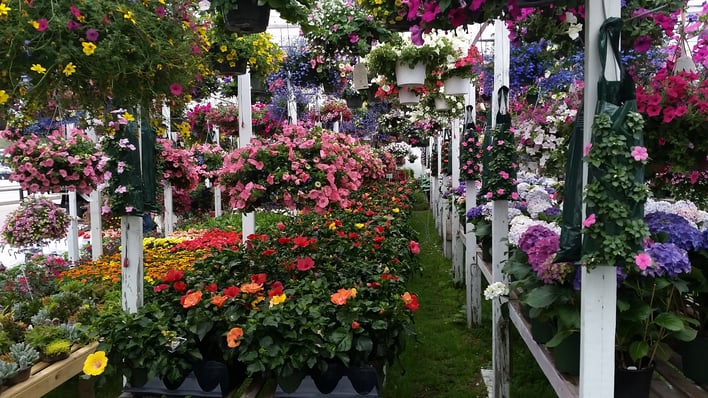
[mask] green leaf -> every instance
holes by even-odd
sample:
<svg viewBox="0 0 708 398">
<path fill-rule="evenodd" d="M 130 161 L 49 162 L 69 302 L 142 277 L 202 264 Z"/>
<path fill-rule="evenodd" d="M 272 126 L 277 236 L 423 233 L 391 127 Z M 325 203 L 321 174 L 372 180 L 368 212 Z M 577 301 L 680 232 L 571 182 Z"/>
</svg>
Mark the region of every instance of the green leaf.
<svg viewBox="0 0 708 398">
<path fill-rule="evenodd" d="M 649 346 L 646 342 L 642 341 L 636 341 L 631 343 L 629 347 L 629 353 L 632 360 L 636 362 L 645 357 L 649 355 Z"/>
<path fill-rule="evenodd" d="M 660 314 L 655 318 L 654 322 L 661 327 L 671 331 L 676 332 L 683 330 L 685 327 L 683 321 L 679 317 L 672 313 L 665 312 Z"/>
<path fill-rule="evenodd" d="M 197 328 L 197 333 L 199 340 L 203 340 L 207 333 L 211 330 L 213 326 L 213 322 L 209 321 L 202 321 L 204 322 L 200 322 Z"/>
<path fill-rule="evenodd" d="M 548 285 L 544 285 L 544 286 L 531 290 L 528 294 L 525 299 L 525 303 L 531 307 L 538 308 L 547 308 L 556 301 L 557 297 L 554 286 Z"/>
</svg>

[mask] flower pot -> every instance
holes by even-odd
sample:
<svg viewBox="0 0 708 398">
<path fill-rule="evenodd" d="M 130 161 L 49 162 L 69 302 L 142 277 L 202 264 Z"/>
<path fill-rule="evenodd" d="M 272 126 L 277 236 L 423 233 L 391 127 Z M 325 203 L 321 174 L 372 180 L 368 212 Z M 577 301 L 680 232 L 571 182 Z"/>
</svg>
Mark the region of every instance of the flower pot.
<svg viewBox="0 0 708 398">
<path fill-rule="evenodd" d="M 396 65 L 396 75 L 397 85 L 400 87 L 418 87 L 424 84 L 426 76 L 426 68 L 425 64 L 421 62 L 415 65 L 413 68 L 409 67 L 407 63 L 398 62 Z"/>
<path fill-rule="evenodd" d="M 244 34 L 257 33 L 265 32 L 269 22 L 270 14 L 270 7 L 266 5 L 260 7 L 257 0 L 239 0 L 237 3 L 237 8 L 229 10 L 224 10 L 223 15 L 226 30 L 233 32 Z"/>
<path fill-rule="evenodd" d="M 363 104 L 363 100 L 361 96 L 357 95 L 351 95 L 353 96 L 349 96 L 345 97 L 346 102 L 348 107 L 352 109 L 358 109 L 362 108 Z"/>
<path fill-rule="evenodd" d="M 708 356 L 708 337 L 698 336 L 692 341 L 683 343 L 681 348 L 682 368 L 684 375 L 700 384 L 708 383 L 708 369 L 705 365 L 705 360 Z"/>
<path fill-rule="evenodd" d="M 165 387 L 169 390 L 177 390 L 183 383 L 187 377 L 189 373 L 190 372 L 186 372 L 181 375 L 175 379 L 170 379 L 166 377 L 162 379 L 162 381 Z"/>
<path fill-rule="evenodd" d="M 293 393 L 297 390 L 305 376 L 305 371 L 296 371 L 287 376 L 279 376 L 277 379 L 277 383 L 280 388 L 283 392 L 289 393 Z"/>
<path fill-rule="evenodd" d="M 223 387 L 227 387 L 229 383 L 229 375 L 228 368 L 225 363 L 209 360 L 195 363 L 193 367 L 194 373 L 200 388 L 205 391 L 211 391 L 221 384 Z M 227 389 L 222 388 L 222 391 L 227 391 Z"/>
<path fill-rule="evenodd" d="M 463 96 L 467 94 L 470 88 L 470 78 L 464 78 L 455 76 L 449 78 L 444 81 L 444 92 L 446 95 L 457 96 Z"/>
<path fill-rule="evenodd" d="M 529 318 L 530 325 L 532 338 L 539 344 L 545 344 L 554 336 L 555 332 L 555 328 L 553 322 L 546 320 L 542 320 L 538 318 Z"/>
<path fill-rule="evenodd" d="M 436 110 L 441 111 L 446 111 L 450 109 L 448 104 L 445 98 L 443 97 L 436 97 L 434 100 Z"/>
<path fill-rule="evenodd" d="M 327 363 L 327 368 L 324 372 L 317 369 L 313 370 L 310 374 L 319 391 L 324 394 L 329 394 L 336 388 L 341 378 L 344 376 L 346 369 L 340 362 L 333 361 Z"/>
<path fill-rule="evenodd" d="M 216 61 L 213 62 L 213 68 L 221 74 L 226 76 L 239 75 L 245 74 L 247 70 L 247 60 L 243 59 L 237 59 L 234 66 L 231 66 L 230 63 L 220 63 Z"/>
<path fill-rule="evenodd" d="M 420 96 L 407 87 L 402 87 L 399 91 L 399 100 L 400 104 L 407 105 L 412 105 L 420 103 Z"/>
<path fill-rule="evenodd" d="M 378 373 L 374 367 L 369 365 L 358 367 L 352 367 L 348 369 L 347 375 L 352 385 L 356 392 L 362 395 L 366 395 L 379 385 Z"/>
<path fill-rule="evenodd" d="M 39 359 L 44 362 L 51 363 L 63 360 L 69 357 L 70 353 L 68 352 L 60 353 L 49 355 L 40 352 Z"/>
<path fill-rule="evenodd" d="M 553 350 L 556 368 L 559 372 L 574 375 L 579 375 L 580 359 L 580 333 L 575 332 L 566 338 L 557 346 Z"/>
<path fill-rule="evenodd" d="M 9 385 L 14 385 L 22 382 L 28 380 L 31 374 L 31 367 L 26 367 L 28 368 L 21 369 L 11 377 L 6 380 L 6 384 Z"/>
<path fill-rule="evenodd" d="M 616 368 L 615 373 L 614 398 L 645 398 L 649 397 L 651 383 L 655 367 L 651 366 L 640 369 L 632 369 Z"/>
<path fill-rule="evenodd" d="M 127 378 L 128 384 L 132 387 L 141 387 L 145 385 L 149 379 L 149 372 L 147 368 L 131 368 L 129 376 Z"/>
</svg>

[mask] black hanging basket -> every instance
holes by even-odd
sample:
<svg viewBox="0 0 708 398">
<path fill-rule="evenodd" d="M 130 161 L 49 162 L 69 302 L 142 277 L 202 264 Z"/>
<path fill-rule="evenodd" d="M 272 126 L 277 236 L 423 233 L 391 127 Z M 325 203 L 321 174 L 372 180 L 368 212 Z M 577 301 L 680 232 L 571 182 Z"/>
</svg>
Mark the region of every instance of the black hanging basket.
<svg viewBox="0 0 708 398">
<path fill-rule="evenodd" d="M 358 109 L 362 108 L 363 104 L 363 99 L 360 95 L 356 94 L 354 95 L 350 95 L 345 97 L 346 102 L 348 107 L 351 109 Z"/>
<path fill-rule="evenodd" d="M 229 10 L 224 10 L 223 15 L 226 30 L 242 34 L 248 34 L 265 32 L 269 22 L 270 12 L 270 7 L 267 5 L 259 6 L 257 0 L 238 0 L 236 8 Z"/>
<path fill-rule="evenodd" d="M 237 59 L 234 66 L 232 66 L 226 62 L 220 63 L 215 60 L 212 67 L 222 75 L 226 76 L 241 75 L 245 74 L 247 70 L 247 60 L 243 59 Z"/>
<path fill-rule="evenodd" d="M 558 3 L 560 2 L 557 0 L 517 0 L 517 7 L 522 8 L 530 8 L 543 7 Z"/>
</svg>

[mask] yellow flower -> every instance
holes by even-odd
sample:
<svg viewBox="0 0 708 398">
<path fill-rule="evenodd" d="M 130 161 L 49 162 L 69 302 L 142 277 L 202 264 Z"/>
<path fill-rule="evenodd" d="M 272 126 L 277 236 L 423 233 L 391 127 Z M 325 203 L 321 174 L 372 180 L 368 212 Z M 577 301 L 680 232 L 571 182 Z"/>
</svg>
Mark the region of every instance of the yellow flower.
<svg viewBox="0 0 708 398">
<path fill-rule="evenodd" d="M 92 55 L 95 52 L 96 46 L 94 43 L 90 42 L 83 42 L 82 45 L 84 54 L 88 56 Z"/>
<path fill-rule="evenodd" d="M 8 12 L 12 9 L 5 4 L 4 3 L 0 3 L 0 16 L 5 17 L 6 17 L 8 16 Z"/>
<path fill-rule="evenodd" d="M 32 20 L 27 22 L 29 23 L 29 24 L 33 26 L 33 28 L 37 29 L 39 28 L 39 24 L 36 20 Z"/>
<path fill-rule="evenodd" d="M 255 57 L 250 57 L 248 61 L 250 65 L 255 65 L 257 61 Z"/>
<path fill-rule="evenodd" d="M 334 231 L 335 229 L 336 231 L 337 227 L 335 223 L 336 222 L 331 222 L 329 225 L 329 229 Z"/>
<path fill-rule="evenodd" d="M 364 228 L 364 224 L 362 223 L 356 223 L 355 226 L 357 229 L 361 229 Z"/>
<path fill-rule="evenodd" d="M 76 66 L 71 62 L 69 62 L 65 67 L 63 70 L 63 73 L 67 76 L 69 76 L 76 72 Z"/>
<path fill-rule="evenodd" d="M 270 302 L 269 306 L 272 307 L 275 305 L 276 305 L 280 304 L 284 302 L 286 298 L 286 296 L 285 294 L 281 294 L 282 295 L 273 296 L 270 300 Z"/>
<path fill-rule="evenodd" d="M 221 52 L 225 52 L 229 49 L 228 48 L 227 46 L 222 44 L 219 48 Z"/>
<path fill-rule="evenodd" d="M 251 302 L 251 308 L 254 310 L 258 310 L 258 304 L 266 299 L 265 298 L 264 296 L 260 296 Z"/>
<path fill-rule="evenodd" d="M 132 115 L 128 112 L 124 112 L 123 117 L 126 121 L 130 122 L 135 120 L 134 116 Z"/>
<path fill-rule="evenodd" d="M 6 103 L 9 99 L 10 98 L 8 94 L 7 94 L 5 90 L 0 90 L 0 104 L 2 104 Z"/>
<path fill-rule="evenodd" d="M 88 355 L 85 361 L 83 366 L 83 370 L 84 374 L 91 376 L 96 376 L 101 375 L 104 371 L 106 367 L 108 360 L 104 351 L 96 351 L 95 353 Z"/>
<path fill-rule="evenodd" d="M 46 68 L 45 68 L 40 64 L 33 64 L 31 68 L 30 69 L 40 74 L 44 74 L 46 72 Z"/>
<path fill-rule="evenodd" d="M 399 208 L 395 207 L 397 208 L 393 208 L 392 211 L 394 213 L 398 213 L 400 212 Z"/>
<path fill-rule="evenodd" d="M 132 11 L 126 11 L 123 16 L 125 20 L 127 20 L 131 22 L 131 23 L 135 25 L 136 24 L 136 20 L 135 19 Z"/>
</svg>

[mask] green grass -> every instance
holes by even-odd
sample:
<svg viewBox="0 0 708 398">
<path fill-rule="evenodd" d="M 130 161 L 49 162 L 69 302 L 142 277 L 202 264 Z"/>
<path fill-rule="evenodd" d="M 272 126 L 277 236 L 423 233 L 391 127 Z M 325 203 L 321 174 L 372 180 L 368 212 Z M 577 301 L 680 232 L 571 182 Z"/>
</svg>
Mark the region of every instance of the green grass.
<svg viewBox="0 0 708 398">
<path fill-rule="evenodd" d="M 418 232 L 421 251 L 420 256 L 423 272 L 410 280 L 407 285 L 410 291 L 418 295 L 420 308 L 415 317 L 416 336 L 408 341 L 399 363 L 388 369 L 383 398 L 435 397 L 452 398 L 487 397 L 486 388 L 482 380 L 480 368 L 491 369 L 491 305 L 483 300 L 483 324 L 468 330 L 466 323 L 464 289 L 454 286 L 451 275 L 451 262 L 442 255 L 441 241 L 437 233 L 432 215 L 429 211 L 415 211 L 410 225 Z M 511 397 L 555 397 L 555 394 L 516 331 L 512 326 L 511 341 L 512 370 Z"/>
</svg>

